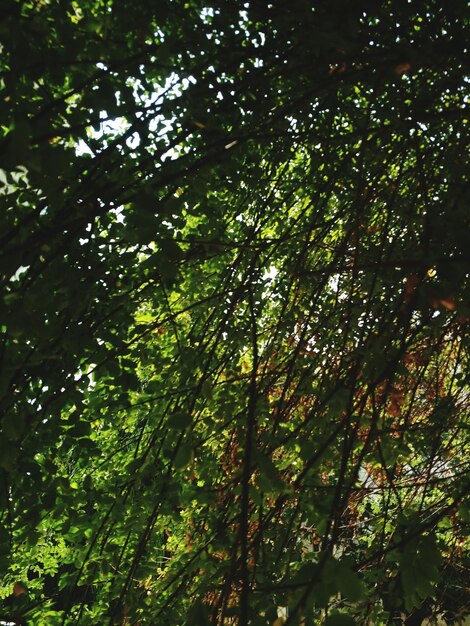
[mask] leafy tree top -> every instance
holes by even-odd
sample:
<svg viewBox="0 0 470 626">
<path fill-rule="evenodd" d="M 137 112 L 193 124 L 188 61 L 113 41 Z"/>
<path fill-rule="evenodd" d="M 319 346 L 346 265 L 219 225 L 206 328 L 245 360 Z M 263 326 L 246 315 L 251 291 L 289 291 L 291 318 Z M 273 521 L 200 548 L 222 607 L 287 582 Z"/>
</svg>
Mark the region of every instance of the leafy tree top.
<svg viewBox="0 0 470 626">
<path fill-rule="evenodd" d="M 468 282 L 469 218 L 466 183 L 465 53 L 467 40 L 465 3 L 412 2 L 158 2 L 34 0 L 8 3 L 1 20 L 0 257 L 1 298 L 0 551 L 6 616 L 19 612 L 35 624 L 297 624 L 385 624 L 406 611 L 410 620 L 444 611 L 452 620 L 469 602 L 460 587 L 469 563 L 464 543 L 468 521 Z"/>
</svg>

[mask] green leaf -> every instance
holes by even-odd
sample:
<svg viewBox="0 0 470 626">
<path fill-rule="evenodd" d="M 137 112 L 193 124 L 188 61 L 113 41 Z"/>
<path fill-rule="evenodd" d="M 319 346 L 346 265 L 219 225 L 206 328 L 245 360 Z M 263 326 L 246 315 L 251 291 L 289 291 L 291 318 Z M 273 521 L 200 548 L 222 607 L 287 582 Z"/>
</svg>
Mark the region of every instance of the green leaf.
<svg viewBox="0 0 470 626">
<path fill-rule="evenodd" d="M 32 131 L 31 124 L 26 120 L 20 120 L 16 125 L 12 131 L 8 136 L 8 156 L 11 164 L 23 164 L 29 161 L 31 157 L 30 144 L 32 137 Z"/>
<path fill-rule="evenodd" d="M 4 439 L 4 441 L 0 443 L 0 467 L 8 471 L 12 471 L 15 469 L 19 455 L 19 451 L 17 445 Z"/>
<path fill-rule="evenodd" d="M 247 579 L 250 620 L 261 626 L 272 626 L 282 608 L 307 625 L 335 621 L 380 624 L 432 598 L 437 614 L 465 588 L 466 556 L 459 543 L 467 537 L 466 479 L 470 372 L 468 346 L 470 233 L 465 131 L 465 1 L 380 3 L 313 3 L 201 2 L 190 0 L 154 2 L 16 0 L 1 15 L 0 134 L 0 527 L 7 528 L 10 551 L 1 562 L 0 598 L 9 594 L 16 575 L 31 581 L 32 623 L 175 624 L 238 620 Z M 438 549 L 457 546 L 442 569 Z"/>
<path fill-rule="evenodd" d="M 356 602 L 365 596 L 365 590 L 363 585 L 356 574 L 346 565 L 340 562 L 336 575 L 338 582 L 338 589 L 343 597 L 353 602 Z"/>
<path fill-rule="evenodd" d="M 91 427 L 90 423 L 82 419 L 71 426 L 68 430 L 68 434 L 74 437 L 80 438 L 81 437 L 87 437 L 91 432 Z"/>
<path fill-rule="evenodd" d="M 267 493 L 285 491 L 286 486 L 280 478 L 278 470 L 270 458 L 259 450 L 257 450 L 254 455 L 254 459 L 258 464 L 260 472 L 259 479 L 260 488 Z"/>
<path fill-rule="evenodd" d="M 210 381 L 211 380 L 205 379 L 202 384 L 201 389 L 201 394 L 203 398 L 210 400 L 213 398 L 213 387 Z"/>
<path fill-rule="evenodd" d="M 11 411 L 2 417 L 1 426 L 3 432 L 6 437 L 12 441 L 16 441 L 20 440 L 25 430 L 25 418 L 23 413 L 18 413 L 14 411 Z"/>
<path fill-rule="evenodd" d="M 174 464 L 175 469 L 181 469 L 189 465 L 193 458 L 194 453 L 191 444 L 185 443 L 187 444 L 182 444 L 179 448 L 175 457 Z"/>
<path fill-rule="evenodd" d="M 329 615 L 325 621 L 325 626 L 356 626 L 355 620 L 351 617 L 347 615 L 342 613 L 336 612 Z"/>
<path fill-rule="evenodd" d="M 211 622 L 209 618 L 209 613 L 207 608 L 205 604 L 200 600 L 196 600 L 189 610 L 186 622 L 186 626 L 210 626 Z"/>
<path fill-rule="evenodd" d="M 405 601 L 405 606 L 407 610 L 411 610 L 416 607 L 427 597 L 433 593 L 434 586 L 439 574 L 438 569 L 441 559 L 440 553 L 432 536 L 428 535 L 414 540 L 407 543 L 402 555 L 400 557 L 400 568 L 401 580 Z"/>
<path fill-rule="evenodd" d="M 159 246 L 162 253 L 164 259 L 168 262 L 175 262 L 179 261 L 184 257 L 184 253 L 180 247 L 175 241 L 171 239 L 159 241 Z"/>
<path fill-rule="evenodd" d="M 183 430 L 188 427 L 192 424 L 192 417 L 190 413 L 182 411 L 174 413 L 170 416 L 167 422 L 167 428 L 174 429 Z"/>
<path fill-rule="evenodd" d="M 10 534 L 7 528 L 1 527 L 0 528 L 0 553 L 1 555 L 8 554 L 8 553 L 10 549 L 10 543 L 11 539 Z"/>
</svg>

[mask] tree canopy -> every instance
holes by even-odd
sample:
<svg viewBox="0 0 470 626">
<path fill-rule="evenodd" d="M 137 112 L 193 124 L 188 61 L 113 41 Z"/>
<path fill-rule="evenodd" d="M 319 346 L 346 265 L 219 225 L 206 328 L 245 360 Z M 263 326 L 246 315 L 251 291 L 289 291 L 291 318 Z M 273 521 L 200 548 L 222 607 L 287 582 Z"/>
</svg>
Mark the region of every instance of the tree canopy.
<svg viewBox="0 0 470 626">
<path fill-rule="evenodd" d="M 469 444 L 469 225 L 465 55 L 468 19 L 465 1 L 240 0 L 7 0 L 0 20 L 0 283 L 0 555 L 2 618 L 40 626 L 105 625 L 268 626 L 322 624 L 329 626 L 419 624 L 425 616 L 443 614 L 450 622 L 468 611 Z"/>
</svg>

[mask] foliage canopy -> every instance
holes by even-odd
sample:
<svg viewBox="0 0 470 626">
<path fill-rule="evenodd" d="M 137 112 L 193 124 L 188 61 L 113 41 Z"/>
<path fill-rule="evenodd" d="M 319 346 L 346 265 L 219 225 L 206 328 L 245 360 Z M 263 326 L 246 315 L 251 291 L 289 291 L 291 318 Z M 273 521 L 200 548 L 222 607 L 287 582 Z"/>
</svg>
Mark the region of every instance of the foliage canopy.
<svg viewBox="0 0 470 626">
<path fill-rule="evenodd" d="M 453 620 L 469 606 L 463 583 L 469 566 L 466 541 L 469 520 L 468 431 L 469 210 L 466 183 L 465 57 L 467 36 L 465 2 L 351 1 L 139 0 L 9 0 L 0 21 L 1 58 L 0 365 L 0 565 L 6 616 L 17 611 L 36 625 L 157 624 L 324 625 L 386 624 L 406 613 L 408 625 L 442 611 Z"/>
</svg>

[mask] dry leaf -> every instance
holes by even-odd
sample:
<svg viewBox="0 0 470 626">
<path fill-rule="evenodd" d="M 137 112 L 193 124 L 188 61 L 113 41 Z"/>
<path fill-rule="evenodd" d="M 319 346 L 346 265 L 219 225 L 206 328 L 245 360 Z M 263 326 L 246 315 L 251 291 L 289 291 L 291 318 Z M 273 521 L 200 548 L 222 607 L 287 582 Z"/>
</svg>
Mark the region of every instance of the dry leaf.
<svg viewBox="0 0 470 626">
<path fill-rule="evenodd" d="M 410 63 L 406 62 L 398 64 L 395 68 L 395 72 L 397 75 L 401 75 L 407 72 L 411 69 L 411 67 Z"/>
</svg>

